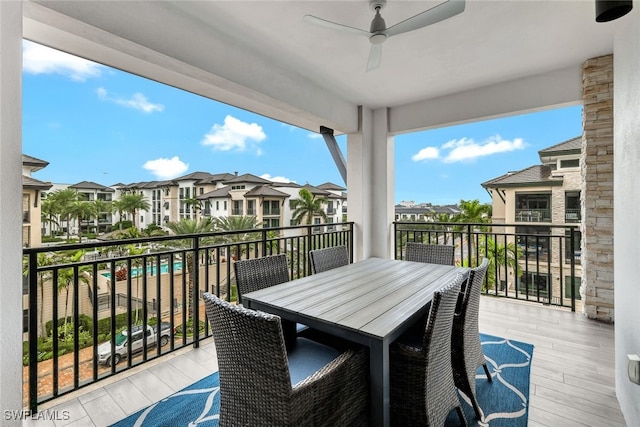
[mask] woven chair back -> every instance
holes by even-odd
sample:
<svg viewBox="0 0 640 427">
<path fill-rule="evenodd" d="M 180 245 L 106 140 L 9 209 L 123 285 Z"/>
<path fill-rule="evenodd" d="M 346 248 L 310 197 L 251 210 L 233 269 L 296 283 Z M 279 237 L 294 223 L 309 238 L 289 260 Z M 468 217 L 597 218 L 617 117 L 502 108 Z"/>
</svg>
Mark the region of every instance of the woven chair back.
<svg viewBox="0 0 640 427">
<path fill-rule="evenodd" d="M 346 265 L 350 264 L 350 259 L 347 247 L 343 245 L 344 246 L 338 246 L 314 250 L 310 251 L 309 253 L 311 260 L 312 268 L 314 273 L 318 273 Z"/>
<path fill-rule="evenodd" d="M 451 245 L 440 245 L 426 244 L 414 242 L 407 242 L 405 259 L 409 261 L 448 265 L 454 265 L 455 261 L 454 253 L 455 247 Z"/>
<path fill-rule="evenodd" d="M 219 368 L 221 405 L 220 414 L 220 425 L 256 425 L 257 420 L 265 425 L 283 425 L 283 421 L 288 418 L 291 392 L 290 378 L 285 347 L 280 318 L 277 316 L 251 310 L 226 302 L 209 293 L 205 293 L 203 297 L 216 348 Z"/>
<path fill-rule="evenodd" d="M 234 268 L 238 293 L 238 301 L 242 304 L 242 295 L 254 291 L 263 289 L 289 281 L 290 279 L 286 255 L 284 254 L 278 254 L 257 258 L 235 261 Z"/>
</svg>

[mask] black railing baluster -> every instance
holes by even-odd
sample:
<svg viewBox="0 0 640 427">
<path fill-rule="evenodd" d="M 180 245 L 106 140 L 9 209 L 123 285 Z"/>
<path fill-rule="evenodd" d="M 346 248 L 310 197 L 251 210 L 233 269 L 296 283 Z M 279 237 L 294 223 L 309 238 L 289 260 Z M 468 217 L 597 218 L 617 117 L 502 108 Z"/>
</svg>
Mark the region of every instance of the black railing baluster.
<svg viewBox="0 0 640 427">
<path fill-rule="evenodd" d="M 192 307 L 194 331 L 193 334 L 193 348 L 199 348 L 200 340 L 200 332 L 199 328 L 200 322 L 200 303 L 199 305 L 200 297 L 200 265 L 199 261 L 200 245 L 200 237 L 193 237 L 193 242 L 192 246 L 193 254 L 193 269 L 194 277 L 190 278 L 193 285 L 192 292 L 192 302 L 191 300 Z M 158 325 L 158 335 L 160 332 L 160 325 Z M 249 253 L 248 247 L 246 252 Z M 159 341 L 159 334 L 157 338 Z"/>
<path fill-rule="evenodd" d="M 29 293 L 29 320 L 28 324 L 29 348 L 29 391 L 28 396 L 29 404 L 29 408 L 34 414 L 37 410 L 38 404 L 38 346 L 37 348 L 38 337 L 38 253 L 31 253 L 28 255 Z M 42 297 L 42 304 L 44 304 L 44 291 Z"/>
<path fill-rule="evenodd" d="M 73 387 L 77 389 L 79 385 L 79 308 L 79 268 L 77 265 L 73 267 L 73 295 L 72 308 L 73 312 L 72 316 L 73 322 L 72 329 L 73 327 L 73 345 L 74 353 L 73 358 L 74 362 L 73 367 Z M 65 342 L 67 339 L 66 335 L 67 330 L 65 330 Z"/>
</svg>

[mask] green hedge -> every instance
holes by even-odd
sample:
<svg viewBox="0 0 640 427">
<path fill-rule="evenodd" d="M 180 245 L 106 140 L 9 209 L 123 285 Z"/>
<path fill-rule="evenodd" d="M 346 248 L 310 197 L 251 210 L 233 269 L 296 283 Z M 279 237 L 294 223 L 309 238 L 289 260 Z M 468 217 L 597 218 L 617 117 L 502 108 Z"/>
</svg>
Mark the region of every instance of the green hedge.
<svg viewBox="0 0 640 427">
<path fill-rule="evenodd" d="M 91 334 L 93 330 L 93 323 L 92 319 L 88 316 L 84 314 L 79 314 L 79 326 L 83 328 L 84 331 L 88 331 Z M 52 335 L 53 321 L 51 320 L 45 323 L 46 336 L 48 337 Z M 58 326 L 62 326 L 65 322 L 65 318 L 59 318 L 58 321 Z M 67 318 L 67 323 L 73 323 L 73 319 L 70 315 Z"/>
<path fill-rule="evenodd" d="M 53 358 L 53 338 L 51 333 L 52 329 L 53 321 L 48 321 L 45 325 L 47 337 L 39 337 L 37 345 L 38 349 L 38 360 L 39 362 Z M 93 324 L 92 319 L 82 313 L 79 317 L 79 327 L 81 327 L 83 332 L 83 337 L 79 337 L 79 349 L 91 346 L 94 340 L 92 336 L 93 330 Z M 97 343 L 105 342 L 111 339 L 111 318 L 105 318 L 98 321 L 98 332 Z M 73 340 L 64 340 L 58 339 L 58 355 L 61 356 L 74 351 Z M 127 326 L 127 320 L 126 313 L 116 314 L 116 331 L 124 330 Z M 23 365 L 28 367 L 29 361 L 29 341 L 23 341 Z M 156 325 L 158 321 L 156 317 L 150 317 L 147 323 L 152 326 Z M 64 325 L 64 318 L 58 320 L 58 327 Z M 142 309 L 139 309 L 140 314 L 139 318 L 142 318 Z M 135 310 L 130 318 L 135 319 Z M 72 323 L 72 318 L 68 317 L 68 323 Z M 201 323 L 201 330 L 204 326 Z"/>
</svg>

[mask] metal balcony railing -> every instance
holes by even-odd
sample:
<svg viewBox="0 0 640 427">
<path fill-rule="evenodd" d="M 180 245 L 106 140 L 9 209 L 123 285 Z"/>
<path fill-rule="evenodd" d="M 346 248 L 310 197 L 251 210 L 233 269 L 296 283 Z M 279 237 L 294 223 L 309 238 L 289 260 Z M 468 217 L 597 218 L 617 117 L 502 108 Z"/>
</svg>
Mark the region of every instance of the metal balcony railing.
<svg viewBox="0 0 640 427">
<path fill-rule="evenodd" d="M 581 210 L 579 209 L 565 209 L 565 222 L 568 223 L 577 223 L 581 221 Z"/>
<path fill-rule="evenodd" d="M 43 403 L 189 345 L 198 347 L 201 340 L 212 335 L 204 314 L 204 304 L 200 297 L 203 292 L 211 292 L 229 301 L 236 300 L 235 280 L 232 265 L 234 260 L 286 252 L 292 280 L 311 274 L 308 252 L 313 249 L 342 245 L 349 247 L 353 258 L 353 223 L 332 224 L 334 230 L 312 233 L 313 225 L 174 236 L 168 236 L 23 249 L 25 272 L 28 282 L 28 332 L 25 337 L 27 351 L 23 356 L 25 368 L 25 405 L 33 412 Z M 138 328 L 155 327 L 159 322 L 167 326 L 168 340 L 153 340 L 148 343 L 145 335 L 139 352 L 134 354 L 130 341 L 121 349 L 116 349 L 116 337 L 124 330 L 129 337 Z M 102 365 L 99 354 L 104 354 L 104 346 L 111 361 L 117 351 L 122 351 L 123 357 L 119 363 Z"/>
<path fill-rule="evenodd" d="M 549 209 L 515 209 L 515 222 L 552 222 L 552 211 Z"/>
<path fill-rule="evenodd" d="M 486 256 L 490 262 L 483 290 L 484 294 L 568 307 L 575 312 L 576 300 L 580 299 L 579 290 L 581 273 L 579 231 L 577 226 L 557 226 L 549 225 L 539 226 L 540 233 L 516 233 L 517 224 L 501 224 L 479 223 L 470 224 L 450 223 L 420 223 L 394 222 L 395 244 L 395 258 L 404 259 L 406 242 L 454 245 L 456 253 L 456 263 L 463 266 L 478 266 Z M 535 231 L 537 225 L 527 227 Z"/>
</svg>

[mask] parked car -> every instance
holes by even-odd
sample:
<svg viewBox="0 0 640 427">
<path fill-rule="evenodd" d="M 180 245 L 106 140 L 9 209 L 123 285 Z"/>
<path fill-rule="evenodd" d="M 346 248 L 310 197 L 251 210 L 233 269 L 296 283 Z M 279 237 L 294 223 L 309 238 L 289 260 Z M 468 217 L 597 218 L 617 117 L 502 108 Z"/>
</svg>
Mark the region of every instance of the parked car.
<svg viewBox="0 0 640 427">
<path fill-rule="evenodd" d="M 128 357 L 128 347 L 127 343 L 129 340 L 128 331 L 125 329 L 116 335 L 115 340 L 115 349 L 112 351 L 111 341 L 103 343 L 98 346 L 98 362 L 101 364 L 111 365 L 112 363 L 116 365 L 124 358 Z M 146 326 L 146 346 L 151 347 L 155 346 L 159 335 L 160 343 L 161 347 L 167 345 L 171 337 L 171 327 L 169 322 L 162 322 L 160 325 L 160 334 L 157 334 L 158 325 L 153 326 L 149 325 Z M 131 327 L 131 355 L 142 351 L 144 343 L 143 336 L 143 325 L 136 325 Z"/>
</svg>

